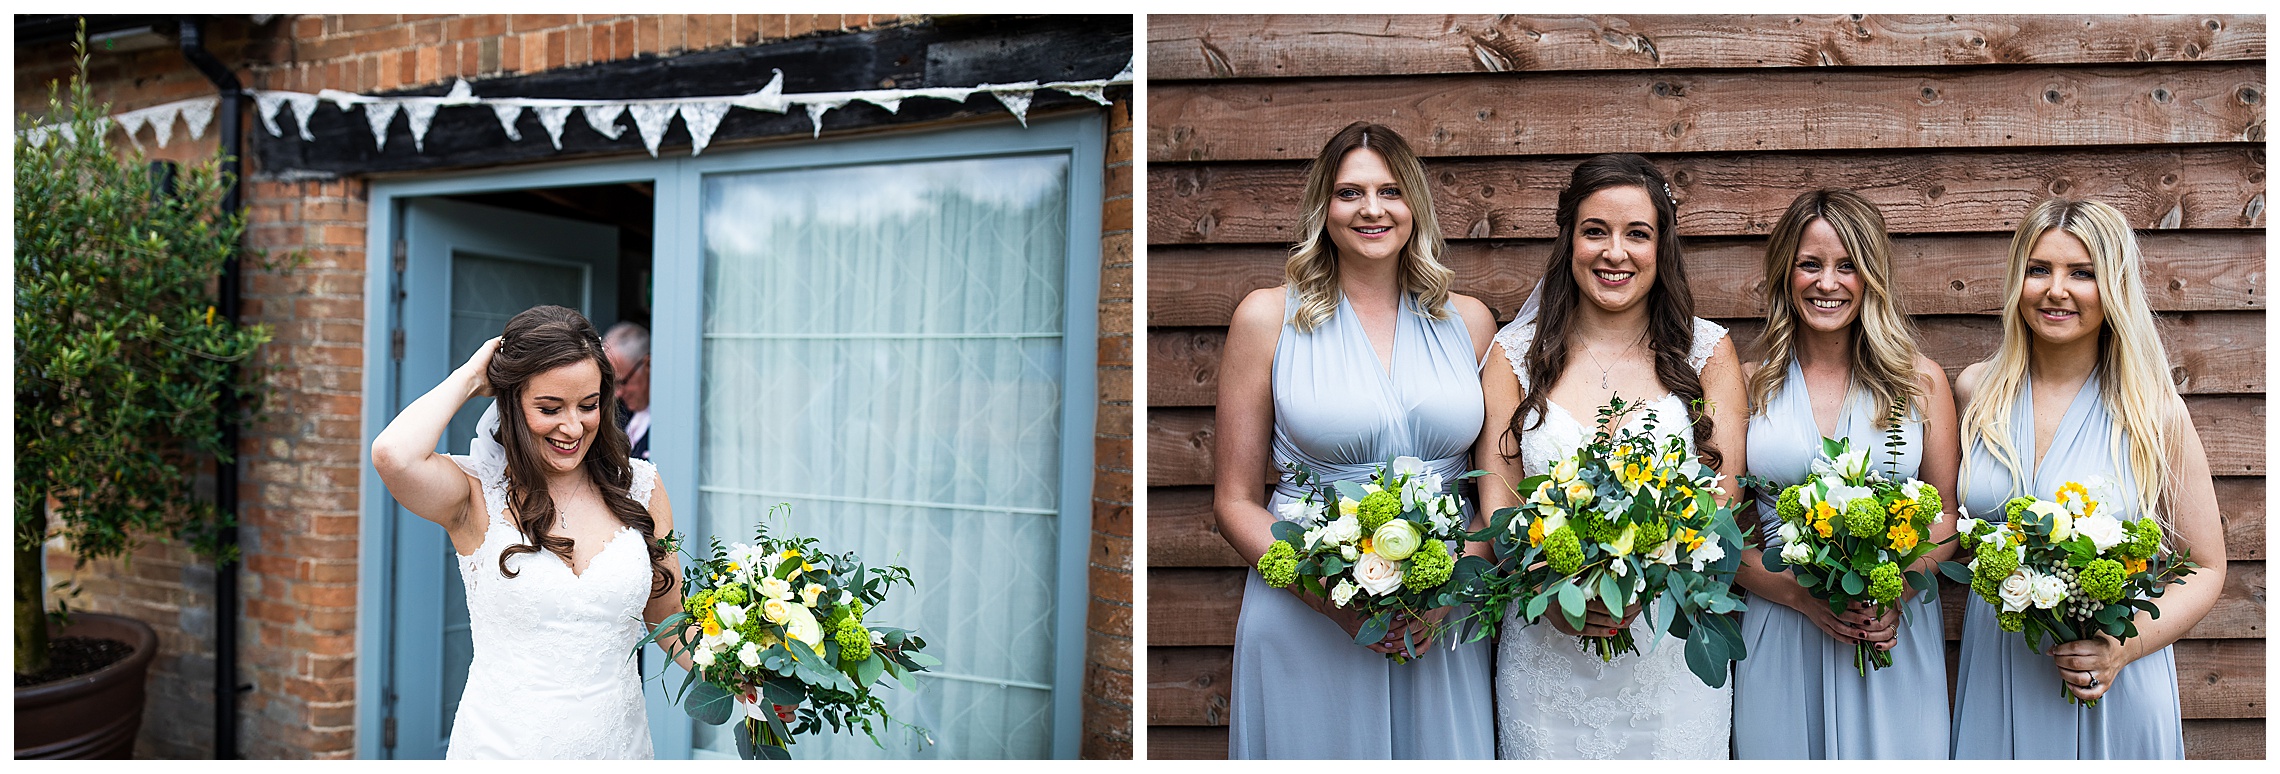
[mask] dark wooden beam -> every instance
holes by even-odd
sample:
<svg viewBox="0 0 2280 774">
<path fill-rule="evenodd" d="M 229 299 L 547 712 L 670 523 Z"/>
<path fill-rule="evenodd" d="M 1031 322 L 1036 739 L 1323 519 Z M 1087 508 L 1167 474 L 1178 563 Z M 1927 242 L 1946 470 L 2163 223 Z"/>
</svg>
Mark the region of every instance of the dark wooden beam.
<svg viewBox="0 0 2280 774">
<path fill-rule="evenodd" d="M 627 99 L 733 95 L 765 88 L 775 70 L 783 70 L 785 93 L 800 93 L 1098 79 L 1114 75 L 1132 59 L 1132 27 L 1128 16 L 1004 16 L 937 19 L 904 26 L 667 57 L 650 57 L 471 82 L 474 95 L 577 99 Z M 629 115 L 620 116 L 621 138 L 611 141 L 574 115 L 563 129 L 561 151 L 553 147 L 535 114 L 526 111 L 517 126 L 524 139 L 509 140 L 489 109 L 447 106 L 436 113 L 420 151 L 414 148 L 406 118 L 393 121 L 385 150 L 376 150 L 362 109 L 346 112 L 322 101 L 309 123 L 314 142 L 299 139 L 287 107 L 278 115 L 282 138 L 258 128 L 251 131 L 258 168 L 267 175 L 345 175 L 436 170 L 641 152 L 644 147 Z M 823 129 L 831 132 L 1006 114 L 990 94 L 977 94 L 962 103 L 931 99 L 910 100 L 895 114 L 868 103 L 853 103 L 826 114 Z M 708 148 L 743 140 L 809 136 L 814 129 L 803 108 L 777 114 L 734 108 L 721 120 Z M 1032 105 L 1032 115 L 1095 106 L 1091 101 L 1053 91 L 1039 91 Z M 685 126 L 675 119 L 660 144 L 660 152 L 685 152 L 691 142 Z M 441 96 L 448 83 L 388 94 Z M 1129 86 L 1110 89 L 1111 98 L 1129 99 Z"/>
</svg>

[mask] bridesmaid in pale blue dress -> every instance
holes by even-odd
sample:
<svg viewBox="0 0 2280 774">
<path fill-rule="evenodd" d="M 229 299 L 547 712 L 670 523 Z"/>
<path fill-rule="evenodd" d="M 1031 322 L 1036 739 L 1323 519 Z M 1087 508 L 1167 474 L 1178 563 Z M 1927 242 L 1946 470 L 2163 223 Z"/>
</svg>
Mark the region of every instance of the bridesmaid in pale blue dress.
<svg viewBox="0 0 2280 774">
<path fill-rule="evenodd" d="M 1802 483 L 1822 451 L 1821 438 L 1850 438 L 1854 450 L 1867 449 L 1872 465 L 1901 481 L 1914 477 L 1938 489 L 1943 503 L 1952 503 L 1959 455 L 1954 407 L 1942 367 L 1919 353 L 1913 330 L 1894 297 L 1890 246 L 1882 217 L 1874 205 L 1848 190 L 1822 190 L 1799 195 L 1770 234 L 1765 266 L 1769 308 L 1758 346 L 1766 358 L 1749 377 L 1752 411 L 1745 455 L 1751 473 L 1784 487 Z M 1941 612 L 1935 595 L 1909 589 L 1900 606 L 1883 610 L 1857 603 L 1840 615 L 1797 583 L 1791 573 L 1764 570 L 1763 552 L 1780 552 L 1775 490 L 1756 492 L 1762 549 L 1745 550 L 1739 579 L 1750 595 L 1740 626 L 1749 657 L 1735 664 L 1734 753 L 1740 759 L 1942 759 L 1948 755 L 1948 712 Z M 1890 654 L 1893 664 L 1862 677 L 1855 666 L 1856 645 L 1866 642 Z M 1909 407 L 1899 424 L 1902 443 L 1896 463 L 1886 448 L 1892 405 Z M 1936 561 L 1953 550 L 1943 547 L 1911 569 L 1936 577 Z M 1954 534 L 1953 516 L 1943 516 L 1930 532 L 1936 542 Z"/>
<path fill-rule="evenodd" d="M 2120 644 L 2105 635 L 2030 651 L 2019 634 L 1999 631 L 1993 608 L 1974 595 L 1967 600 L 1955 699 L 1952 751 L 1955 759 L 2176 759 L 2184 757 L 2177 677 L 2171 646 L 2211 610 L 2225 583 L 2225 546 L 2204 448 L 2169 377 L 2167 354 L 2157 334 L 2141 280 L 2142 260 L 2123 214 L 2106 204 L 2055 199 L 2038 204 L 2021 222 L 2010 248 L 2001 347 L 1990 360 L 1967 367 L 1956 382 L 1967 455 L 1959 488 L 1970 517 L 2002 519 L 2004 502 L 2015 496 L 2052 497 L 2064 482 L 2083 482 L 2104 511 L 2129 521 L 2154 512 L 2164 523 L 2167 550 L 2189 549 L 2201 569 L 2157 601 L 2162 617 L 2136 616 L 2139 636 Z M 2100 701 L 2095 707 L 2070 704 L 2063 694 Z"/>
<path fill-rule="evenodd" d="M 1221 532 L 1248 564 L 1266 551 L 1279 508 L 1303 494 L 1275 477 L 1285 463 L 1304 463 L 1328 480 L 1359 480 L 1396 455 L 1418 456 L 1450 482 L 1470 468 L 1470 449 L 1484 422 L 1478 366 L 1494 331 L 1493 317 L 1479 301 L 1448 292 L 1452 272 L 1438 262 L 1443 245 L 1422 166 L 1400 137 L 1380 126 L 1356 122 L 1334 136 L 1310 168 L 1298 234 L 1302 237 L 1286 266 L 1287 286 L 1254 291 L 1237 307 L 1225 346 L 1216 415 L 1215 508 Z M 1488 644 L 1455 645 L 1446 635 L 1408 664 L 1395 664 L 1385 654 L 1400 648 L 1404 633 L 1429 622 L 1403 622 L 1377 646 L 1355 644 L 1360 619 L 1318 597 L 1267 586 L 1255 570 L 1248 574 L 1233 652 L 1229 757 L 1236 759 L 1490 758 L 1494 753 Z"/>
</svg>

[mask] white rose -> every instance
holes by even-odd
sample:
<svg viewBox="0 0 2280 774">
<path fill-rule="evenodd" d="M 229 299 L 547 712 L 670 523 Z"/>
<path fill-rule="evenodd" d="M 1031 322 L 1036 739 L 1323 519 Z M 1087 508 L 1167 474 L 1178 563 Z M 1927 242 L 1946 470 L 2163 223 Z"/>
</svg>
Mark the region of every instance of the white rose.
<svg viewBox="0 0 2280 774">
<path fill-rule="evenodd" d="M 2000 584 L 1998 592 L 1999 597 L 2003 602 L 2003 612 L 2022 612 L 2030 605 L 2030 597 L 2034 584 L 2033 579 L 2025 569 L 2015 571 Z"/>
<path fill-rule="evenodd" d="M 1339 550 L 1340 555 L 1345 561 L 1350 562 L 1357 561 L 1360 555 L 1359 550 L 1355 545 L 1340 545 Z"/>
<path fill-rule="evenodd" d="M 1342 579 L 1332 588 L 1330 597 L 1335 606 L 1340 607 L 1346 606 L 1357 592 L 1358 588 L 1347 580 Z"/>
<path fill-rule="evenodd" d="M 2103 552 L 2124 541 L 2127 536 L 2122 522 L 2106 514 L 2102 513 L 2078 520 L 2073 525 L 2076 531 L 2091 539 L 2097 551 Z"/>
<path fill-rule="evenodd" d="M 1597 497 L 1594 488 L 1585 482 L 1577 481 L 1572 481 L 1565 485 L 1564 493 L 1571 504 L 1577 507 L 1588 507 Z"/>
<path fill-rule="evenodd" d="M 1701 572 L 1707 564 L 1721 560 L 1725 556 L 1721 543 L 1715 539 L 1708 539 L 1699 547 L 1690 552 L 1689 558 L 1694 572 Z"/>
<path fill-rule="evenodd" d="M 1576 479 L 1579 473 L 1579 464 L 1573 456 L 1561 460 L 1555 466 L 1552 472 L 1552 481 L 1562 484 Z"/>
<path fill-rule="evenodd" d="M 828 590 L 823 585 L 810 583 L 802 592 L 802 604 L 811 608 L 816 606 L 821 595 Z"/>
<path fill-rule="evenodd" d="M 1797 542 L 1800 535 L 1798 527 L 1794 524 L 1785 521 L 1780 523 L 1777 529 L 1777 535 L 1783 542 L 1792 544 Z"/>
<path fill-rule="evenodd" d="M 1324 532 L 1324 528 L 1320 527 L 1306 530 L 1302 535 L 1302 543 L 1304 548 L 1309 551 L 1313 550 L 1321 541 Z"/>
<path fill-rule="evenodd" d="M 1356 516 L 1348 515 L 1332 521 L 1324 527 L 1323 537 L 1325 542 L 1336 544 L 1350 544 L 1359 540 L 1361 536 L 1361 526 Z"/>
<path fill-rule="evenodd" d="M 769 577 L 761 580 L 758 585 L 762 596 L 771 599 L 785 599 L 791 596 L 792 589 L 788 581 L 780 578 Z"/>
<path fill-rule="evenodd" d="M 1374 553 L 1364 554 L 1354 563 L 1353 572 L 1354 579 L 1361 588 L 1377 596 L 1384 596 L 1398 589 L 1402 579 L 1403 573 L 1398 563 L 1387 559 Z"/>
<path fill-rule="evenodd" d="M 2032 587 L 2029 593 L 2030 600 L 2038 609 L 2050 609 L 2065 601 L 2068 595 L 2067 583 L 2056 576 L 2039 574 L 2032 580 Z"/>
<path fill-rule="evenodd" d="M 701 667 L 708 667 L 714 665 L 716 661 L 716 657 L 714 651 L 705 649 L 697 649 L 691 656 L 692 662 Z"/>
<path fill-rule="evenodd" d="M 756 643 L 747 643 L 738 651 L 737 656 L 740 663 L 749 668 L 760 666 L 760 651 Z"/>
<path fill-rule="evenodd" d="M 793 605 L 782 599 L 768 599 L 763 601 L 760 607 L 763 618 L 769 622 L 780 625 L 789 620 L 791 610 L 798 609 L 798 605 Z"/>
<path fill-rule="evenodd" d="M 1785 562 L 1793 564 L 1804 564 L 1811 561 L 1813 554 L 1811 547 L 1801 542 L 1788 542 L 1781 548 L 1780 555 Z"/>
</svg>

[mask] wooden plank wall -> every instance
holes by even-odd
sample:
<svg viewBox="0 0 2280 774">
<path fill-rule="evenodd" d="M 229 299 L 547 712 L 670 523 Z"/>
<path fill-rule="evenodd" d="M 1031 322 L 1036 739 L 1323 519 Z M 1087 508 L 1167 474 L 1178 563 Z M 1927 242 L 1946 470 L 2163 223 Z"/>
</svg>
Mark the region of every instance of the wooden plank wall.
<svg viewBox="0 0 2280 774">
<path fill-rule="evenodd" d="M 2265 28 L 2262 16 L 2060 17 L 1150 17 L 1148 92 L 1148 753 L 1151 758 L 1224 757 L 1230 648 L 1244 570 L 1215 530 L 1211 507 L 1213 405 L 1220 348 L 1232 308 L 1247 290 L 1279 283 L 1307 161 L 1341 125 L 1366 118 L 1396 128 L 1425 155 L 1458 286 L 1509 319 L 1545 263 L 1557 190 L 1583 155 L 1620 151 L 1649 154 L 1673 179 L 1700 313 L 1732 328 L 1745 356 L 1752 356 L 1762 301 L 1756 290 L 1763 236 L 1796 193 L 1815 187 L 1852 187 L 1880 205 L 1895 235 L 1899 281 L 1928 353 L 1954 373 L 1993 350 L 2008 233 L 2031 204 L 2056 193 L 2116 204 L 2142 232 L 2154 304 L 2164 313 L 2176 374 L 2217 473 L 2232 562 L 2224 600 L 2177 650 L 2188 751 L 2197 758 L 2262 758 L 2265 749 Z"/>
</svg>

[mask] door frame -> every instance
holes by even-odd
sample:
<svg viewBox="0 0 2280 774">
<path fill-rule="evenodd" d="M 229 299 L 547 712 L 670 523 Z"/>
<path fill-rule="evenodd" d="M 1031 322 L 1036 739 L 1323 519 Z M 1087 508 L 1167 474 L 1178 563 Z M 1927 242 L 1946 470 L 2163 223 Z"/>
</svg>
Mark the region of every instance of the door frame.
<svg viewBox="0 0 2280 774">
<path fill-rule="evenodd" d="M 568 161 L 508 169 L 372 179 L 368 187 L 359 538 L 355 739 L 358 758 L 381 758 L 390 642 L 385 617 L 393 591 L 389 497 L 369 459 L 370 444 L 406 396 L 397 394 L 391 335 L 401 317 L 394 244 L 402 232 L 401 201 L 412 198 L 535 188 L 646 182 L 653 186 L 652 300 L 652 368 L 690 378 L 660 383 L 653 391 L 654 427 L 683 428 L 652 443 L 652 457 L 684 490 L 699 470 L 697 422 L 700 403 L 703 265 L 699 251 L 700 193 L 706 174 L 1052 152 L 1069 153 L 1069 212 L 1064 283 L 1062 438 L 1054 621 L 1053 758 L 1074 759 L 1079 750 L 1086 637 L 1097 383 L 1101 216 L 1106 128 L 1100 112 L 1035 117 L 1025 126 L 1012 122 L 962 124 L 843 139 L 791 142 L 718 152 L 713 156 Z M 693 726 L 653 722 L 659 757 L 689 757 Z M 677 502 L 678 528 L 687 535 L 713 532 L 700 496 Z M 650 717 L 679 717 L 658 679 L 644 683 Z M 656 645 L 649 646 L 654 663 L 666 663 Z"/>
</svg>

